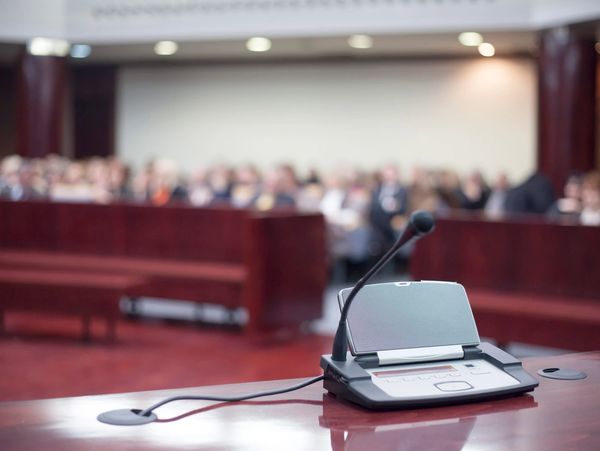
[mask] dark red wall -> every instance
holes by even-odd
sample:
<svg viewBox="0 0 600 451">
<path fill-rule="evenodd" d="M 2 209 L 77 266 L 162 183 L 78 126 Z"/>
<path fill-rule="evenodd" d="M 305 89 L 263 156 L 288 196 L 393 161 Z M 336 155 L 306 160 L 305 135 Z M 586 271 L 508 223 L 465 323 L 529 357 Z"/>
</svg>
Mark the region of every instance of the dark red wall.
<svg viewBox="0 0 600 451">
<path fill-rule="evenodd" d="M 5 66 L 0 66 L 0 157 L 16 153 L 15 115 L 15 101 L 16 79 L 14 66 L 7 65 Z"/>
<path fill-rule="evenodd" d="M 547 30 L 541 33 L 539 50 L 538 119 L 538 169 L 550 178 L 557 193 L 561 193 L 563 185 L 570 173 L 587 171 L 596 168 L 596 107 L 597 53 L 594 47 L 596 40 L 593 30 L 563 27 L 559 29 Z"/>
<path fill-rule="evenodd" d="M 115 154 L 115 114 L 116 92 L 116 66 L 112 65 L 88 66 L 72 67 L 73 124 L 74 128 L 74 157 L 79 158 L 84 158 L 92 156 L 109 156 Z"/>
</svg>

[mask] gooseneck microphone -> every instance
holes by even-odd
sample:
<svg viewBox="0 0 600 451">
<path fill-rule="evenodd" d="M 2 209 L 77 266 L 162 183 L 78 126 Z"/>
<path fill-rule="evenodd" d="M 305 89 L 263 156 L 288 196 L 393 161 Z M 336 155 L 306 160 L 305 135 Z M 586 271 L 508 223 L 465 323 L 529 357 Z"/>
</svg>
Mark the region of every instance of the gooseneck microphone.
<svg viewBox="0 0 600 451">
<path fill-rule="evenodd" d="M 342 308 L 341 314 L 332 349 L 332 360 L 337 361 L 345 361 L 347 357 L 348 344 L 347 337 L 347 318 L 350 305 L 357 294 L 363 287 L 385 264 L 389 262 L 399 249 L 413 238 L 417 238 L 428 234 L 433 231 L 435 224 L 434 216 L 430 213 L 425 211 L 415 211 L 411 215 L 407 226 L 401 235 L 395 243 L 377 262 L 356 284 L 350 293 Z"/>
<path fill-rule="evenodd" d="M 333 346 L 332 359 L 338 361 L 345 361 L 348 347 L 346 329 L 348 310 L 353 299 L 371 277 L 384 265 L 388 262 L 401 247 L 413 238 L 428 234 L 433 230 L 435 223 L 433 216 L 429 213 L 424 211 L 416 211 L 411 215 L 408 225 L 400 237 L 390 250 L 361 278 L 351 292 L 343 307 Z M 290 392 L 325 379 L 325 375 L 321 375 L 292 386 L 279 389 L 233 396 L 196 395 L 176 396 L 162 400 L 145 409 L 121 409 L 113 410 L 102 413 L 97 417 L 98 421 L 112 425 L 130 426 L 150 423 L 158 419 L 154 411 L 165 404 L 181 400 L 202 400 L 232 402 L 240 401 Z"/>
</svg>

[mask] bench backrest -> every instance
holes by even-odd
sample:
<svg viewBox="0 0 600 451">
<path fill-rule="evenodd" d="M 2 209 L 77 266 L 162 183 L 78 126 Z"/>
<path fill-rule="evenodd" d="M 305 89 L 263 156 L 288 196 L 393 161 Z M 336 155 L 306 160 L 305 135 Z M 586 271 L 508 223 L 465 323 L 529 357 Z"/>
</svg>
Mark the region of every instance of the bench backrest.
<svg viewBox="0 0 600 451">
<path fill-rule="evenodd" d="M 0 201 L 0 248 L 6 248 L 37 251 L 57 251 L 69 253 L 190 260 L 202 260 L 231 263 L 242 262 L 245 256 L 246 229 L 250 213 L 242 210 L 220 208 L 158 207 L 126 204 L 108 205 L 61 203 Z"/>
<path fill-rule="evenodd" d="M 488 220 L 481 218 L 464 216 L 439 219 L 434 233 L 418 241 L 411 262 L 411 276 L 416 279 L 434 279 L 456 281 L 468 287 L 486 288 L 505 291 L 515 291 L 562 296 L 600 298 L 600 228 L 576 225 L 566 225 L 535 220 Z"/>
</svg>

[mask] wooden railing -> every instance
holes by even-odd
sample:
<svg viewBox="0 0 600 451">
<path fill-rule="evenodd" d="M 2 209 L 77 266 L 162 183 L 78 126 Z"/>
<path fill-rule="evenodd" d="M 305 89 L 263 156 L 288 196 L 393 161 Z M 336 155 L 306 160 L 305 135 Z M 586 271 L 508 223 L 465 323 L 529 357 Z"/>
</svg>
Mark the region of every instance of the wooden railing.
<svg viewBox="0 0 600 451">
<path fill-rule="evenodd" d="M 600 325 L 600 228 L 570 224 L 550 223 L 535 217 L 527 218 L 491 220 L 478 216 L 462 214 L 438 219 L 436 230 L 429 236 L 417 242 L 410 266 L 411 276 L 415 279 L 433 279 L 461 282 L 467 289 L 481 335 L 493 336 L 503 342 L 516 340 L 571 349 L 599 349 L 600 336 L 597 332 Z"/>
<path fill-rule="evenodd" d="M 305 215 L 288 212 L 259 213 L 254 211 L 224 208 L 159 207 L 125 204 L 107 205 L 0 201 L 0 268 L 107 274 L 128 274 L 143 279 L 127 294 L 131 296 L 152 296 L 222 304 L 229 308 L 244 307 L 248 313 L 247 331 L 297 324 L 320 317 L 326 278 L 325 226 L 321 215 Z"/>
</svg>

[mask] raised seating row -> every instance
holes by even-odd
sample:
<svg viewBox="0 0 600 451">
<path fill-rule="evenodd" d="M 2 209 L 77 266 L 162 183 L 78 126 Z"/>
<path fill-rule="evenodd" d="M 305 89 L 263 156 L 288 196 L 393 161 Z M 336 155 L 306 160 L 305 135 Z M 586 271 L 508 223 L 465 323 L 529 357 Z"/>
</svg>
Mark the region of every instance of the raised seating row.
<svg viewBox="0 0 600 451">
<path fill-rule="evenodd" d="M 321 215 L 301 215 L 291 212 L 260 213 L 252 211 L 224 208 L 201 209 L 181 206 L 161 207 L 122 204 L 110 205 L 0 201 L 0 279 L 3 271 L 31 271 L 27 277 L 31 286 L 36 274 L 46 273 L 44 277 L 64 278 L 79 274 L 130 277 L 123 290 L 128 297 L 148 296 L 220 304 L 230 309 L 245 308 L 248 318 L 244 329 L 250 332 L 299 324 L 320 317 L 322 298 L 326 280 L 325 226 Z M 61 298 L 43 299 L 47 294 L 40 287 L 38 308 L 49 311 L 60 310 Z M 18 307 L 18 300 L 3 301 L 0 297 L 0 309 Z M 105 289 L 105 284 L 99 278 L 98 290 Z"/>
<path fill-rule="evenodd" d="M 516 341 L 575 350 L 592 350 L 600 348 L 600 228 L 545 222 L 535 218 L 489 220 L 476 215 L 456 214 L 438 220 L 436 231 L 425 239 L 418 241 L 410 265 L 411 276 L 415 279 L 435 279 L 461 282 L 467 290 L 481 336 L 494 337 L 501 343 Z"/>
</svg>

